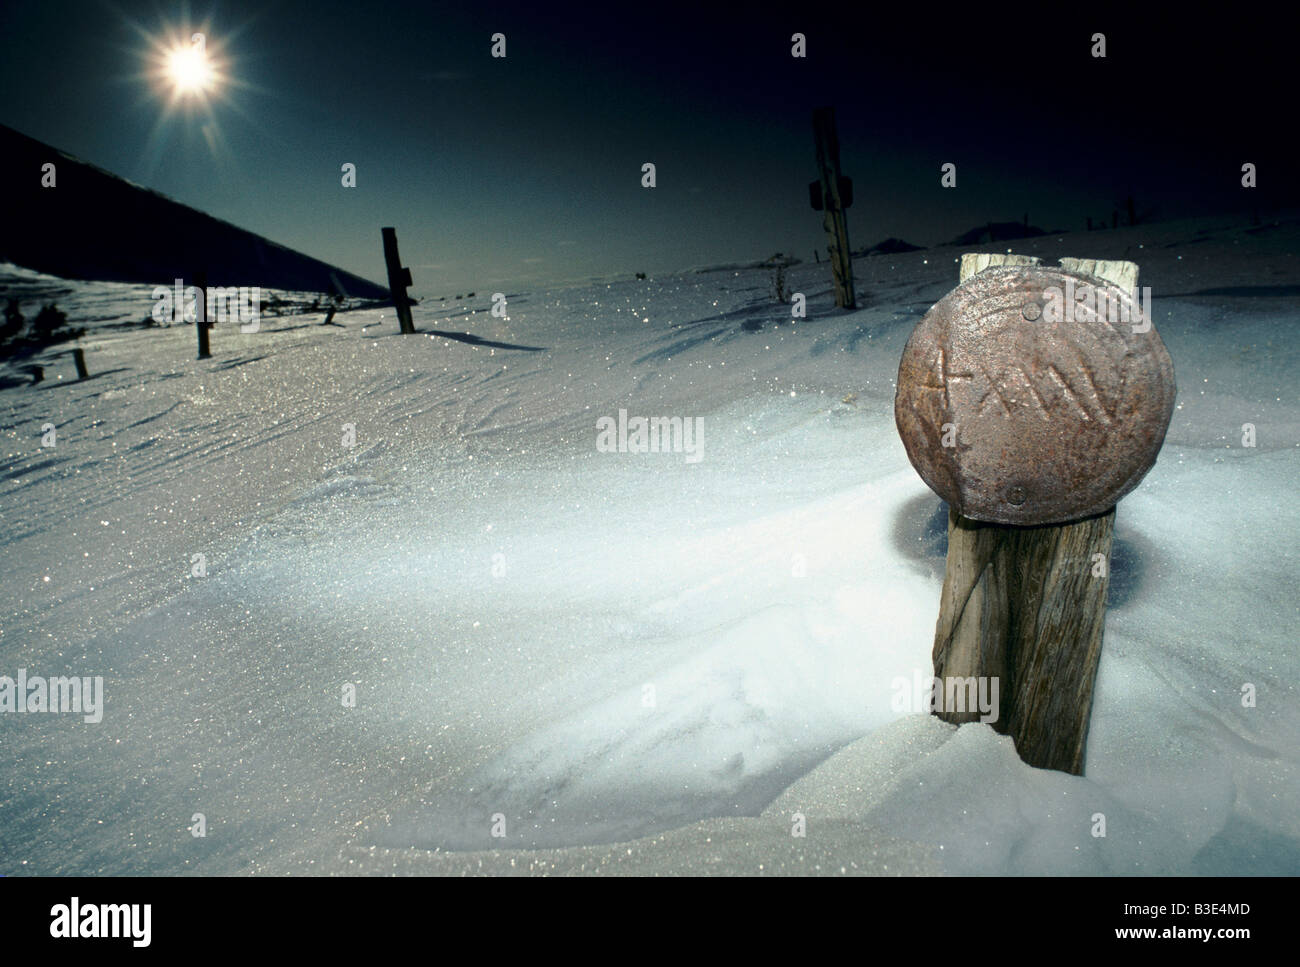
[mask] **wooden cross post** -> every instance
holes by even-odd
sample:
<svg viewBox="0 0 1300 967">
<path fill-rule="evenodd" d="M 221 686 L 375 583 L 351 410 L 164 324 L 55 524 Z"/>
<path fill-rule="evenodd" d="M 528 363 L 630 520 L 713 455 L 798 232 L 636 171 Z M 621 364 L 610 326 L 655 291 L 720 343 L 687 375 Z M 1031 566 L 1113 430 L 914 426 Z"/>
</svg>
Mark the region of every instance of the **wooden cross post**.
<svg viewBox="0 0 1300 967">
<path fill-rule="evenodd" d="M 852 182 L 841 174 L 838 138 L 833 107 L 814 109 L 813 120 L 819 180 L 810 186 L 811 199 L 814 209 L 824 211 L 823 223 L 827 236 L 837 306 L 851 309 L 856 307 L 850 248 L 845 210 L 852 203 Z"/>
<path fill-rule="evenodd" d="M 1034 256 L 967 254 L 961 258 L 961 286 L 933 308 L 909 341 L 900 370 L 896 418 L 911 460 L 927 483 L 950 502 L 947 560 L 933 650 L 936 690 L 947 691 L 934 705 L 935 715 L 954 724 L 989 720 L 983 709 L 943 702 L 976 682 L 998 682 L 994 729 L 1012 737 L 1021 759 L 1033 766 L 1082 775 L 1095 679 L 1101 653 L 1116 501 L 1136 485 L 1155 458 L 1172 413 L 1174 390 L 1172 364 L 1149 319 L 1111 319 L 1062 317 L 1045 312 L 1043 286 L 1078 287 L 1135 302 L 1138 267 L 1133 263 L 1062 258 L 1060 273 L 1038 267 Z M 971 519 L 953 505 L 962 502 L 982 519 Z M 1025 444 L 1024 437 L 1037 432 L 1046 443 Z M 1001 521 L 1048 521 L 1025 526 Z M 991 269 L 970 288 L 965 282 Z"/>
<path fill-rule="evenodd" d="M 400 332 L 406 334 L 411 334 L 415 332 L 410 306 L 410 301 L 406 289 L 413 284 L 410 269 L 402 266 L 394 227 L 382 227 L 383 246 L 389 285 L 398 319 Z"/>
</svg>

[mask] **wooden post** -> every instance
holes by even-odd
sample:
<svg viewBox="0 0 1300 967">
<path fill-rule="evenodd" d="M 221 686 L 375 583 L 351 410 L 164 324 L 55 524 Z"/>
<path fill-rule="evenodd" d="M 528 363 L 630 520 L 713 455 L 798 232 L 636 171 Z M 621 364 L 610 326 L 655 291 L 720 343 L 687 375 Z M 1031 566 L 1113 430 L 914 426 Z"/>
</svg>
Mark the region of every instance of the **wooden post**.
<svg viewBox="0 0 1300 967">
<path fill-rule="evenodd" d="M 198 360 L 210 358 L 208 325 L 207 321 L 206 272 L 200 272 L 195 274 L 195 287 L 198 292 L 198 298 L 196 302 L 196 317 L 195 322 L 198 341 Z"/>
<path fill-rule="evenodd" d="M 841 189 L 842 181 L 840 166 L 838 138 L 833 107 L 814 109 L 813 122 L 820 182 L 820 198 L 824 215 L 823 223 L 827 235 L 837 306 L 850 309 L 856 307 L 849 239 Z"/>
<path fill-rule="evenodd" d="M 86 367 L 83 349 L 78 346 L 73 348 L 72 353 L 79 380 L 83 380 L 87 379 L 89 375 Z"/>
<path fill-rule="evenodd" d="M 1061 525 L 1017 527 L 971 521 L 950 510 L 947 563 L 933 653 L 936 679 L 998 679 L 1000 712 L 993 728 L 1012 737 L 1021 758 L 1032 766 L 1082 775 L 1095 678 L 1101 652 L 1115 513 L 1114 507 L 1096 517 Z M 1136 289 L 1137 267 L 1134 263 L 1062 258 L 1063 270 L 1093 275 L 1133 293 Z M 970 253 L 961 256 L 961 282 L 989 266 L 1037 263 L 1037 257 Z M 980 712 L 936 711 L 937 716 L 954 723 L 979 720 Z"/>
<path fill-rule="evenodd" d="M 412 283 L 411 275 L 409 269 L 401 266 L 400 256 L 394 227 L 382 227 L 384 253 L 389 285 L 398 319 L 400 331 L 405 334 L 415 333 L 410 306 L 410 302 L 406 290 Z"/>
</svg>

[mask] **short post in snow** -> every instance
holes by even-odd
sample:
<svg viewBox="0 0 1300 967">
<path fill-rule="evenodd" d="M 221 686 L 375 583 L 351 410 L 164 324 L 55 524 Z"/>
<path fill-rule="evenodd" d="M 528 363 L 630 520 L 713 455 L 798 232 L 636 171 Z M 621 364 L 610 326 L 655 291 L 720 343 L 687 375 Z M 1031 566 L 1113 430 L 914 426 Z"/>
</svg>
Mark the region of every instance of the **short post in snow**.
<svg viewBox="0 0 1300 967">
<path fill-rule="evenodd" d="M 198 272 L 195 277 L 196 301 L 195 306 L 195 324 L 197 332 L 198 346 L 198 360 L 210 358 L 206 289 L 206 272 Z M 179 311 L 183 313 L 184 309 L 182 305 Z"/>
<path fill-rule="evenodd" d="M 899 368 L 895 418 L 912 466 L 950 508 L 946 569 L 934 642 L 935 714 L 954 724 L 982 718 L 961 699 L 997 681 L 999 701 L 993 728 L 1013 738 L 1019 757 L 1032 766 L 1082 775 L 1095 678 L 1101 652 L 1116 504 L 1153 466 L 1172 416 L 1176 388 L 1172 362 L 1136 292 L 1138 268 L 1134 263 L 1062 258 L 1060 270 L 1039 265 L 1036 256 L 966 254 L 961 258 L 961 284 L 932 307 L 911 335 Z"/>
<path fill-rule="evenodd" d="M 851 309 L 856 307 L 850 248 L 845 211 L 853 203 L 852 181 L 841 174 L 838 138 L 833 107 L 814 109 L 813 121 L 819 179 L 809 184 L 810 199 L 813 209 L 824 212 L 823 224 L 826 232 L 837 306 Z"/>
<path fill-rule="evenodd" d="M 72 349 L 73 358 L 79 380 L 84 380 L 89 377 L 82 347 L 77 346 Z"/>
<path fill-rule="evenodd" d="M 382 227 L 383 246 L 389 286 L 398 319 L 400 332 L 408 335 L 415 332 L 410 306 L 410 300 L 406 290 L 413 284 L 409 268 L 401 266 L 395 227 Z"/>
</svg>

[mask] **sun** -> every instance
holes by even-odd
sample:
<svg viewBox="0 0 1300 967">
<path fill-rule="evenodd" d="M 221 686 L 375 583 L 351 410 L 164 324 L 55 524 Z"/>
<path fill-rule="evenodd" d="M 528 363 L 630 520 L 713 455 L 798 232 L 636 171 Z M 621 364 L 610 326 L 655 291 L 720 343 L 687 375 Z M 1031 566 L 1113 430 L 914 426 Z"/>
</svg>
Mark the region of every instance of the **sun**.
<svg viewBox="0 0 1300 967">
<path fill-rule="evenodd" d="M 212 20 L 191 21 L 187 12 L 180 23 L 162 21 L 153 26 L 126 18 L 126 24 L 142 43 L 136 50 L 140 70 L 130 78 L 141 83 L 140 103 L 160 108 L 145 150 L 149 159 L 156 159 L 175 135 L 204 140 L 214 160 L 230 161 L 221 123 L 233 113 L 251 122 L 251 118 L 238 102 L 241 92 L 262 90 L 239 78 L 238 59 L 232 53 L 235 41 L 254 21 L 217 27 Z"/>
<path fill-rule="evenodd" d="M 218 26 L 211 18 L 192 21 L 187 8 L 179 22 L 160 18 L 153 27 L 124 15 L 125 26 L 143 43 L 137 51 L 141 71 L 134 77 L 147 83 L 150 95 L 164 101 L 167 115 L 176 112 L 186 116 L 210 113 L 215 103 L 228 101 L 233 89 L 243 86 L 234 77 L 234 64 L 227 49 L 232 40 L 248 28 L 248 24 Z"/>
<path fill-rule="evenodd" d="M 205 110 L 210 109 L 212 101 L 221 99 L 228 80 L 225 60 L 222 56 L 219 44 L 214 48 L 205 29 L 155 38 L 151 44 L 149 73 L 157 90 L 167 99 L 169 108 L 182 110 L 188 113 L 195 109 Z"/>
<path fill-rule="evenodd" d="M 165 75 L 171 83 L 176 94 L 182 96 L 207 93 L 213 88 L 216 77 L 215 71 L 204 46 L 193 43 L 187 46 L 179 46 L 168 52 L 165 63 Z"/>
</svg>

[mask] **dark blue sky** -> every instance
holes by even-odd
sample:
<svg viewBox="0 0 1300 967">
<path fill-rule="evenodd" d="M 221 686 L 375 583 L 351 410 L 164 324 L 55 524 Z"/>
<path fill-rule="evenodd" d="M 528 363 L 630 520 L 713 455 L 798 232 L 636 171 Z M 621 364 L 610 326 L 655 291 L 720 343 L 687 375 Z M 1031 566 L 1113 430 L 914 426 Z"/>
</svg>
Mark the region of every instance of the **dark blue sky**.
<svg viewBox="0 0 1300 967">
<path fill-rule="evenodd" d="M 270 238 L 373 279 L 383 279 L 379 227 L 394 224 L 418 294 L 441 294 L 636 271 L 656 272 L 786 252 L 808 259 L 823 242 L 820 217 L 808 207 L 806 184 L 816 176 L 810 116 L 815 105 L 836 105 L 844 166 L 857 188 L 848 228 L 855 248 L 891 236 L 934 245 L 984 221 L 1030 219 L 1045 228 L 1082 228 L 1086 216 L 1105 217 L 1128 195 L 1160 217 L 1294 203 L 1295 187 L 1285 186 L 1277 109 L 1294 98 L 1279 32 L 1236 18 L 1218 23 L 1099 11 L 1074 18 L 1052 12 L 961 19 L 925 4 L 885 17 L 869 4 L 854 4 L 838 17 L 813 4 L 772 13 L 761 7 L 621 3 L 600 10 L 565 5 L 295 2 L 186 4 L 6 0 L 0 11 L 0 121 L 93 163 Z M 182 37 L 204 28 L 213 50 L 222 49 L 230 80 L 210 110 L 163 113 L 167 98 L 143 74 L 151 38 Z M 1241 161 L 1260 163 L 1261 188 L 1248 197 L 1238 185 Z M 958 189 L 940 188 L 939 165 L 957 163 Z M 1095 30 L 1107 33 L 1107 60 L 1088 56 Z M 790 57 L 790 34 L 808 35 L 808 59 Z M 658 188 L 640 188 L 641 164 L 657 164 Z M 490 57 L 490 36 L 507 34 L 507 58 Z M 357 188 L 340 186 L 342 163 L 357 164 Z"/>
</svg>

